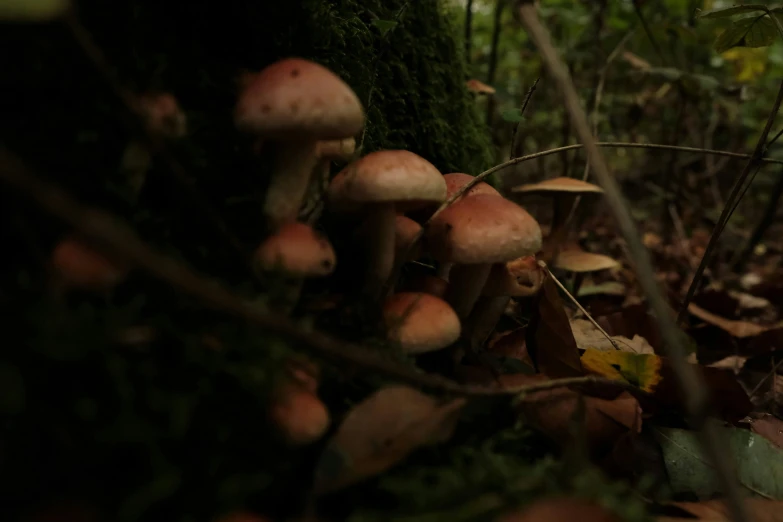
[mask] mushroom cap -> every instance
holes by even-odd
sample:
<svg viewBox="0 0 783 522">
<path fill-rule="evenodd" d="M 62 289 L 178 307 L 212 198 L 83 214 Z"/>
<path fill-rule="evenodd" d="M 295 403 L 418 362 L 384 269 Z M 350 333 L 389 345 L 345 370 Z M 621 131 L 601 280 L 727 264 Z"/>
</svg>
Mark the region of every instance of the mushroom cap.
<svg viewBox="0 0 783 522">
<path fill-rule="evenodd" d="M 543 271 L 536 261 L 535 256 L 525 256 L 505 263 L 505 264 L 494 264 L 481 295 L 493 297 L 508 296 L 515 297 L 528 296 L 538 290 L 543 282 L 544 275 Z"/>
<path fill-rule="evenodd" d="M 351 210 L 368 203 L 396 203 L 403 209 L 410 209 L 443 202 L 446 196 L 446 183 L 437 168 L 424 158 L 405 150 L 383 150 L 371 153 L 348 165 L 334 177 L 328 189 L 329 203 L 339 210 Z"/>
<path fill-rule="evenodd" d="M 426 233 L 428 251 L 437 261 L 465 264 L 502 263 L 524 256 L 535 254 L 542 247 L 542 234 L 538 223 L 527 211 L 520 206 L 504 198 L 488 194 L 482 194 L 461 199 L 452 204 L 435 217 L 427 228 Z"/>
<path fill-rule="evenodd" d="M 305 223 L 292 222 L 282 226 L 275 234 L 267 238 L 257 249 L 255 255 L 255 261 L 261 269 L 267 270 L 282 269 L 292 274 L 302 277 L 309 277 L 326 276 L 333 272 L 336 264 L 336 255 L 330 242 Z"/>
<path fill-rule="evenodd" d="M 357 134 L 364 125 L 364 111 L 360 101 L 349 85 L 327 68 L 314 62 L 298 58 L 289 58 L 275 62 L 256 74 L 246 77 L 234 113 L 235 124 L 242 130 L 284 139 L 295 139 L 299 138 L 328 140 L 345 138 Z"/>
<path fill-rule="evenodd" d="M 598 186 L 578 179 L 566 177 L 557 177 L 536 183 L 523 185 L 512 188 L 512 192 L 519 193 L 569 193 L 574 194 L 603 193 L 603 189 Z"/>
<path fill-rule="evenodd" d="M 397 215 L 395 218 L 395 244 L 399 247 L 403 247 L 407 248 L 416 237 L 422 231 L 422 226 L 414 220 L 403 215 Z"/>
<path fill-rule="evenodd" d="M 564 250 L 559 253 L 553 264 L 555 267 L 573 272 L 591 272 L 614 268 L 621 265 L 617 261 L 605 255 L 592 253 L 581 250 L 573 249 L 575 250 Z"/>
<path fill-rule="evenodd" d="M 398 342 L 405 353 L 422 353 L 438 350 L 452 344 L 459 338 L 461 331 L 461 324 L 456 313 L 448 303 L 436 296 L 419 292 L 400 292 L 389 297 L 384 304 L 383 309 L 384 320 L 389 332 L 389 339 Z"/>
<path fill-rule="evenodd" d="M 319 141 L 317 145 L 316 153 L 320 160 L 349 160 L 354 154 L 356 147 L 356 143 L 355 138 L 352 136 L 347 138 L 338 140 L 329 140 Z"/>
<path fill-rule="evenodd" d="M 127 269 L 85 243 L 73 237 L 66 237 L 58 243 L 51 254 L 51 262 L 66 286 L 88 290 L 108 290 L 118 284 L 124 279 Z"/>
<path fill-rule="evenodd" d="M 447 194 L 446 199 L 451 198 L 455 193 L 474 179 L 476 178 L 471 175 L 463 173 L 450 173 L 443 176 L 446 182 L 447 190 Z M 479 194 L 487 194 L 501 196 L 499 192 L 490 185 L 484 182 L 479 182 L 466 192 L 462 197 L 478 195 Z"/>
<path fill-rule="evenodd" d="M 292 445 L 306 445 L 318 440 L 326 431 L 330 424 L 330 416 L 329 411 L 317 395 L 300 386 L 285 384 L 277 391 L 270 408 L 269 415 L 288 443 Z"/>
</svg>

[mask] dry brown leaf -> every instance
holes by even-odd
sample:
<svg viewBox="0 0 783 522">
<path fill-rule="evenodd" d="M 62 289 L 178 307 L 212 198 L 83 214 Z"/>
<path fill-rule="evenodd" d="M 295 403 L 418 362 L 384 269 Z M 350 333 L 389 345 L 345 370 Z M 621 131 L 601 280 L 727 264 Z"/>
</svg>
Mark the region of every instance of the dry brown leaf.
<svg viewBox="0 0 783 522">
<path fill-rule="evenodd" d="M 669 504 L 680 508 L 694 516 L 698 520 L 713 522 L 730 522 L 732 518 L 724 502 L 720 500 L 711 500 L 703 502 L 676 502 Z M 745 498 L 746 508 L 754 522 L 783 522 L 783 501 L 778 501 L 756 498 Z M 679 517 L 657 517 L 658 522 L 693 520 L 693 518 Z"/>
<path fill-rule="evenodd" d="M 732 355 L 708 365 L 707 366 L 714 368 L 733 370 L 735 373 L 742 369 L 749 357 L 747 357 Z"/>
<path fill-rule="evenodd" d="M 527 329 L 527 351 L 539 371 L 548 375 L 552 378 L 560 378 L 580 376 L 584 374 L 581 364 L 578 348 L 570 327 L 570 323 L 556 285 L 550 276 L 546 276 L 542 288 L 536 296 L 537 313 L 533 314 Z"/>
<path fill-rule="evenodd" d="M 394 466 L 419 447 L 444 441 L 451 436 L 462 408 L 466 402 L 464 397 L 444 402 L 409 387 L 401 386 L 389 386 L 378 391 L 354 407 L 347 415 L 325 449 L 316 468 L 314 490 L 318 494 L 332 492 L 380 473 Z"/>
<path fill-rule="evenodd" d="M 617 350 L 630 352 L 640 354 L 654 354 L 654 350 L 647 340 L 638 335 L 634 335 L 633 340 L 621 335 L 611 336 L 615 343 L 614 344 L 588 320 L 584 319 L 571 319 L 571 329 L 578 347 L 581 349 L 594 349 L 602 351 L 612 351 Z"/>
<path fill-rule="evenodd" d="M 536 427 L 559 443 L 565 445 L 572 441 L 571 425 L 579 404 L 580 395 L 584 401 L 584 423 L 583 428 L 587 446 L 598 453 L 610 449 L 616 440 L 630 430 L 637 433 L 641 428 L 641 408 L 637 400 L 625 391 L 612 399 L 605 399 L 583 395 L 567 388 L 559 388 L 529 394 L 517 403 L 517 409 Z M 536 382 L 547 381 L 549 377 L 542 375 L 529 376 L 513 375 L 502 375 L 499 380 L 507 387 L 532 384 Z"/>
<path fill-rule="evenodd" d="M 778 447 L 783 448 L 783 420 L 780 419 L 771 415 L 764 415 L 763 417 L 753 420 L 750 424 L 751 431 L 765 437 Z"/>
<path fill-rule="evenodd" d="M 736 338 L 743 338 L 756 336 L 775 327 L 779 327 L 779 325 L 771 326 L 763 326 L 746 321 L 731 320 L 721 317 L 706 310 L 691 302 L 688 306 L 688 310 L 691 314 L 708 323 L 718 327 L 726 331 Z"/>
</svg>

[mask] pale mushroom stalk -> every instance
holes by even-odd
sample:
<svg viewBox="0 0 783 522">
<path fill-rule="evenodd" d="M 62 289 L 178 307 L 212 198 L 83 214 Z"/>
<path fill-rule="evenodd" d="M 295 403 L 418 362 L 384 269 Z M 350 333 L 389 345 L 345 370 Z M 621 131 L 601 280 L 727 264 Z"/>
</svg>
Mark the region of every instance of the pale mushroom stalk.
<svg viewBox="0 0 783 522">
<path fill-rule="evenodd" d="M 296 220 L 301 205 L 304 200 L 311 175 L 318 162 L 316 154 L 316 141 L 312 140 L 276 141 L 276 162 L 266 194 L 263 209 L 265 214 L 272 224 L 276 228 L 289 221 Z"/>
<path fill-rule="evenodd" d="M 470 313 L 478 299 L 485 284 L 488 278 L 492 267 L 492 263 L 482 263 L 480 264 L 457 264 L 450 270 L 450 285 L 446 295 L 446 300 L 452 307 L 461 319 L 465 319 Z"/>
<path fill-rule="evenodd" d="M 369 295 L 378 295 L 392 271 L 395 257 L 395 222 L 396 216 L 394 203 L 379 203 L 370 208 L 365 220 L 366 230 L 370 232 L 366 234 L 368 259 L 367 270 L 365 280 L 365 288 Z"/>
</svg>

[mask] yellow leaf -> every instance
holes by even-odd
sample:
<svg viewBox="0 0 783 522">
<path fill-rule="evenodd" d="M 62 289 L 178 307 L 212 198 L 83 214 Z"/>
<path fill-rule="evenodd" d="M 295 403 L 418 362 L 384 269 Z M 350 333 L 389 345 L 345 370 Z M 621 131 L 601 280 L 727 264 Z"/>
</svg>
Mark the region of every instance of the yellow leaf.
<svg viewBox="0 0 783 522">
<path fill-rule="evenodd" d="M 636 386 L 645 391 L 652 392 L 662 378 L 660 374 L 661 360 L 658 356 L 650 354 L 640 354 L 618 351 L 604 351 L 592 349 L 587 349 L 581 357 L 582 366 L 588 372 L 610 379 L 623 381 Z"/>
<path fill-rule="evenodd" d="M 767 49 L 761 48 L 735 47 L 721 54 L 722 58 L 727 61 L 733 63 L 734 67 L 735 79 L 739 82 L 751 82 L 759 78 L 766 71 L 767 57 Z"/>
</svg>

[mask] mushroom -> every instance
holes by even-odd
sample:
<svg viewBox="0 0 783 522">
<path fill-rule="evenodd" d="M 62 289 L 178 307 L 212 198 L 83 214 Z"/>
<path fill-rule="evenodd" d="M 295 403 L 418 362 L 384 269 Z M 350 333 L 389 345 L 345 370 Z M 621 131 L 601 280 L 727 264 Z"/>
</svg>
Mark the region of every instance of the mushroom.
<svg viewBox="0 0 783 522">
<path fill-rule="evenodd" d="M 138 96 L 135 101 L 136 109 L 143 120 L 148 134 L 155 140 L 169 140 L 183 137 L 187 131 L 187 119 L 177 100 L 172 94 L 165 92 L 161 93 L 148 93 Z M 147 143 L 134 139 L 126 147 L 123 153 L 120 167 L 124 174 L 133 193 L 137 195 L 142 189 L 152 162 L 152 152 Z"/>
<path fill-rule="evenodd" d="M 466 86 L 468 90 L 476 94 L 482 94 L 491 95 L 495 94 L 496 90 L 492 87 L 476 79 L 471 79 L 466 82 Z"/>
<path fill-rule="evenodd" d="M 577 295 L 586 273 L 599 271 L 619 267 L 620 263 L 610 257 L 604 255 L 587 252 L 580 249 L 561 250 L 554 261 L 553 266 L 560 269 L 575 273 L 575 277 L 572 290 L 573 295 Z"/>
<path fill-rule="evenodd" d="M 475 177 L 471 175 L 463 173 L 449 173 L 444 175 L 447 187 L 447 195 L 446 199 L 448 200 L 463 187 L 475 179 Z M 490 185 L 484 182 L 479 182 L 463 194 L 459 199 L 480 194 L 487 194 L 502 197 L 500 193 Z M 452 265 L 451 263 L 440 263 L 437 269 L 437 275 L 443 279 L 448 280 L 449 275 Z"/>
<path fill-rule="evenodd" d="M 361 103 L 352 89 L 341 79 L 328 69 L 314 62 L 297 58 L 289 58 L 274 63 L 251 77 L 245 79 L 234 113 L 235 124 L 241 130 L 275 142 L 277 159 L 262 209 L 275 227 L 296 218 L 305 195 L 311 174 L 318 160 L 317 147 L 319 141 L 344 139 L 355 135 L 363 128 L 365 116 Z"/>
<path fill-rule="evenodd" d="M 276 233 L 266 239 L 257 249 L 254 256 L 254 266 L 261 271 L 282 271 L 293 279 L 292 284 L 287 290 L 285 297 L 285 307 L 289 309 L 295 305 L 300 293 L 304 278 L 315 277 L 323 277 L 332 273 L 336 265 L 336 257 L 333 247 L 327 239 L 320 235 L 309 225 L 299 222 L 289 222 L 278 229 Z"/>
<path fill-rule="evenodd" d="M 388 330 L 388 338 L 399 344 L 404 353 L 417 354 L 439 350 L 452 344 L 458 339 L 461 333 L 460 321 L 455 312 L 445 301 L 436 296 L 420 292 L 400 292 L 389 297 L 385 302 L 383 308 L 383 317 Z"/>
<path fill-rule="evenodd" d="M 403 256 L 410 256 L 411 259 L 417 259 L 422 253 L 421 243 L 417 242 L 412 252 L 409 252 L 413 242 L 418 236 L 422 230 L 422 226 L 414 220 L 403 215 L 397 215 L 395 218 L 395 263 L 401 263 L 407 261 Z"/>
<path fill-rule="evenodd" d="M 381 289 L 392 271 L 395 251 L 395 225 L 397 212 L 403 213 L 409 210 L 442 203 L 446 196 L 446 184 L 440 172 L 427 160 L 411 152 L 403 150 L 384 150 L 371 153 L 350 164 L 335 176 L 328 189 L 328 203 L 338 213 L 364 212 L 363 229 L 368 232 L 366 247 L 369 255 L 365 284 L 365 291 L 375 296 Z"/>
<path fill-rule="evenodd" d="M 516 194 L 533 194 L 548 195 L 553 198 L 553 214 L 552 225 L 548 243 L 553 244 L 552 258 L 556 257 L 559 246 L 565 238 L 565 226 L 568 215 L 577 198 L 583 195 L 603 193 L 603 188 L 578 179 L 565 177 L 559 177 L 536 183 L 514 187 L 510 190 Z"/>
<path fill-rule="evenodd" d="M 465 330 L 471 346 L 475 351 L 483 344 L 495 328 L 506 309 L 511 298 L 531 296 L 538 292 L 544 280 L 544 272 L 537 262 L 534 255 L 521 257 L 503 264 L 494 264 L 482 291 L 481 295 L 465 325 Z"/>
<path fill-rule="evenodd" d="M 51 262 L 57 278 L 55 282 L 55 290 L 61 290 L 72 288 L 100 292 L 108 292 L 121 282 L 127 274 L 127 268 L 118 263 L 74 237 L 66 237 L 59 242 L 54 249 L 51 256 Z"/>
<path fill-rule="evenodd" d="M 450 275 L 450 285 L 446 297 L 461 319 L 467 317 L 484 287 L 494 263 L 504 263 L 520 257 L 535 254 L 541 247 L 541 230 L 536 220 L 520 206 L 504 198 L 488 194 L 482 194 L 464 198 L 448 207 L 432 220 L 426 231 L 428 251 L 437 261 L 455 263 Z"/>
<path fill-rule="evenodd" d="M 309 444 L 321 438 L 330 425 L 330 416 L 327 408 L 315 393 L 306 388 L 295 383 L 286 382 L 279 386 L 273 395 L 269 411 L 270 418 L 275 425 L 286 442 L 292 445 L 299 446 Z"/>
</svg>

